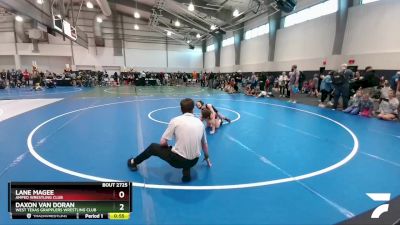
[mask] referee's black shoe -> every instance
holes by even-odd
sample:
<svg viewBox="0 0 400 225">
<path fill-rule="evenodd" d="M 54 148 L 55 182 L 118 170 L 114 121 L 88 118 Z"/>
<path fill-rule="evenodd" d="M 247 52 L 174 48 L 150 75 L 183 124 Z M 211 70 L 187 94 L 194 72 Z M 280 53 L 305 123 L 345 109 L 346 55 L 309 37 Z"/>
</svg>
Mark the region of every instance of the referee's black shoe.
<svg viewBox="0 0 400 225">
<path fill-rule="evenodd" d="M 191 180 L 190 169 L 183 169 L 182 174 L 183 174 L 182 179 L 181 177 L 182 182 L 190 182 Z"/>
<path fill-rule="evenodd" d="M 129 158 L 127 163 L 129 168 L 133 171 L 137 171 L 138 169 L 137 165 L 134 161 L 134 158 L 131 158 L 130 160 Z"/>
</svg>

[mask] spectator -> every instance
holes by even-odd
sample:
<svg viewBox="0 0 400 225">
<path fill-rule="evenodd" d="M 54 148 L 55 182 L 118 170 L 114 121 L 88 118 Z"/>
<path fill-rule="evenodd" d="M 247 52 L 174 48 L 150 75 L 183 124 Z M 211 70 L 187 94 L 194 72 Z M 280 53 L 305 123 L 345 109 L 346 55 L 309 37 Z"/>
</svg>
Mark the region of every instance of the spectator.
<svg viewBox="0 0 400 225">
<path fill-rule="evenodd" d="M 201 85 L 200 83 L 201 87 L 205 87 L 205 78 L 206 78 L 204 73 L 202 73 L 204 72 L 200 73 L 200 81 Z"/>
<path fill-rule="evenodd" d="M 308 94 L 308 96 L 311 96 L 314 90 L 314 81 L 312 80 L 307 80 L 309 81 L 305 81 L 303 84 L 302 93 Z"/>
<path fill-rule="evenodd" d="M 304 81 L 305 83 L 306 78 L 305 74 L 303 72 L 299 71 L 299 79 L 298 84 L 299 82 L 298 87 L 299 88 L 297 89 L 302 90 L 303 86 Z"/>
<path fill-rule="evenodd" d="M 226 93 L 231 94 L 232 94 L 236 92 L 234 86 L 230 83 L 226 83 L 223 89 Z"/>
<path fill-rule="evenodd" d="M 256 74 L 253 72 L 250 79 L 251 87 L 251 89 L 254 89 L 258 82 L 258 80 Z"/>
<path fill-rule="evenodd" d="M 268 94 L 273 87 L 273 81 L 272 79 L 274 78 L 270 77 L 267 77 L 266 81 L 265 79 L 264 91 Z"/>
<path fill-rule="evenodd" d="M 296 103 L 297 94 L 299 93 L 299 82 L 300 74 L 297 68 L 297 65 L 293 65 L 289 74 L 290 79 L 289 82 L 290 94 L 290 98 L 289 102 Z"/>
<path fill-rule="evenodd" d="M 355 74 L 355 75 L 353 79 L 354 80 L 360 80 L 364 78 L 362 77 L 360 72 L 358 70 Z"/>
<path fill-rule="evenodd" d="M 6 87 L 6 81 L 4 79 L 0 78 L 0 89 L 5 89 Z"/>
<path fill-rule="evenodd" d="M 350 99 L 349 105 L 351 105 L 347 108 L 343 110 L 343 112 L 352 114 L 353 115 L 358 115 L 360 111 L 360 103 L 362 99 L 363 95 L 363 94 L 362 90 L 358 90 L 351 100 Z"/>
<path fill-rule="evenodd" d="M 397 87 L 395 93 L 396 91 L 396 96 L 399 96 L 400 98 L 400 78 L 397 82 Z"/>
<path fill-rule="evenodd" d="M 117 85 L 118 87 L 119 84 L 118 80 L 118 76 L 117 72 L 114 72 L 113 77 L 114 81 L 114 85 Z"/>
<path fill-rule="evenodd" d="M 334 87 L 334 102 L 333 109 L 336 110 L 338 105 L 339 99 L 341 97 L 342 97 L 343 107 L 344 110 L 348 107 L 349 93 L 349 78 L 353 77 L 353 73 L 351 70 L 347 69 L 347 64 L 342 64 L 339 73 L 334 73 L 332 77 L 332 83 Z"/>
<path fill-rule="evenodd" d="M 333 89 L 332 85 L 332 81 L 331 76 L 333 73 L 331 70 L 323 79 L 321 83 L 321 88 L 320 86 L 321 94 L 321 102 L 319 105 L 319 107 L 326 107 L 326 105 L 324 103 L 327 97 L 329 96 L 329 99 L 328 104 L 331 104 L 332 106 L 331 100 L 332 96 L 331 94 Z"/>
<path fill-rule="evenodd" d="M 391 78 L 390 82 L 390 86 L 393 91 L 394 89 L 395 95 L 396 93 L 398 88 L 397 87 L 400 80 L 400 71 L 399 71 Z"/>
<path fill-rule="evenodd" d="M 320 90 L 319 83 L 319 76 L 318 74 L 314 74 L 313 81 L 313 86 L 312 95 L 315 95 L 315 97 L 318 97 L 319 93 L 319 88 Z"/>
<path fill-rule="evenodd" d="M 37 86 L 37 84 L 40 84 L 41 79 L 39 74 L 37 70 L 34 70 L 32 74 L 33 86 Z"/>
<path fill-rule="evenodd" d="M 0 79 L 5 80 L 6 80 L 6 73 L 4 69 L 3 69 L 1 73 L 0 74 Z"/>
<path fill-rule="evenodd" d="M 192 74 L 192 79 L 193 79 L 195 83 L 197 83 L 199 78 L 199 74 L 195 71 L 193 71 Z"/>
<path fill-rule="evenodd" d="M 6 74 L 6 78 L 10 83 L 11 79 L 11 74 L 10 70 L 7 70 Z"/>
<path fill-rule="evenodd" d="M 250 85 L 246 85 L 246 87 L 244 89 L 244 94 L 247 95 L 252 95 L 251 92 L 252 91 L 250 87 Z"/>
<path fill-rule="evenodd" d="M 274 78 L 275 77 L 271 75 L 271 76 L 268 77 L 268 79 L 270 84 L 266 90 L 264 90 L 268 92 L 266 93 L 270 96 L 274 96 L 273 95 L 272 91 L 275 86 L 275 80 L 278 80 Z"/>
<path fill-rule="evenodd" d="M 363 89 L 368 88 L 374 87 L 379 85 L 379 78 L 375 75 L 375 71 L 374 70 L 371 66 L 367 66 L 365 69 L 364 78 L 362 83 L 362 87 Z"/>
<path fill-rule="evenodd" d="M 188 75 L 185 73 L 184 72 L 183 76 L 182 80 L 183 78 L 183 83 L 186 87 L 187 85 L 188 79 Z"/>
<path fill-rule="evenodd" d="M 380 91 L 381 95 L 380 93 L 380 98 L 383 99 L 389 99 L 389 91 L 391 90 L 389 81 L 388 80 L 384 80 L 383 86 Z"/>
<path fill-rule="evenodd" d="M 27 86 L 29 86 L 30 78 L 30 74 L 27 70 L 26 68 L 23 73 L 22 73 L 24 81 L 24 85 Z"/>
<path fill-rule="evenodd" d="M 261 93 L 260 86 L 257 84 L 255 88 L 251 88 L 250 86 L 250 91 L 248 95 L 253 96 L 257 96 Z"/>
<path fill-rule="evenodd" d="M 168 85 L 169 84 L 169 80 L 170 76 L 168 73 L 165 73 L 164 76 L 164 85 Z"/>
<path fill-rule="evenodd" d="M 393 120 L 397 118 L 398 114 L 399 100 L 396 98 L 393 90 L 389 90 L 387 99 L 382 99 L 382 100 L 379 106 L 379 113 L 377 117 L 384 120 Z"/>
<path fill-rule="evenodd" d="M 287 77 L 286 72 L 284 72 L 279 76 L 278 81 L 279 88 L 280 96 L 280 97 L 284 97 L 285 95 L 286 83 Z"/>
<path fill-rule="evenodd" d="M 214 82 L 215 74 L 212 72 L 211 72 L 208 78 L 208 82 L 209 88 L 213 88 L 214 84 Z"/>
<path fill-rule="evenodd" d="M 379 85 L 378 88 L 383 88 L 384 86 L 385 80 L 384 76 L 381 76 L 379 81 Z"/>
<path fill-rule="evenodd" d="M 360 115 L 366 117 L 370 117 L 372 116 L 373 108 L 373 103 L 370 97 L 369 93 L 364 93 L 363 91 L 363 95 L 361 100 L 359 104 Z"/>
</svg>

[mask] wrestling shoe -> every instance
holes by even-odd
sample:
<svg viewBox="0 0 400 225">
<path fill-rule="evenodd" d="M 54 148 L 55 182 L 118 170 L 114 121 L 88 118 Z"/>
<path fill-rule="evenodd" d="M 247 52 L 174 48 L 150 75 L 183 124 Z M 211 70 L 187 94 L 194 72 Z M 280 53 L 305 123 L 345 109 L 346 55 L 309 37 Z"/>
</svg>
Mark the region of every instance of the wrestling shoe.
<svg viewBox="0 0 400 225">
<path fill-rule="evenodd" d="M 127 160 L 129 161 L 126 163 L 128 163 L 128 167 L 133 171 L 137 171 L 138 169 L 137 164 L 135 163 L 133 158 Z"/>
</svg>

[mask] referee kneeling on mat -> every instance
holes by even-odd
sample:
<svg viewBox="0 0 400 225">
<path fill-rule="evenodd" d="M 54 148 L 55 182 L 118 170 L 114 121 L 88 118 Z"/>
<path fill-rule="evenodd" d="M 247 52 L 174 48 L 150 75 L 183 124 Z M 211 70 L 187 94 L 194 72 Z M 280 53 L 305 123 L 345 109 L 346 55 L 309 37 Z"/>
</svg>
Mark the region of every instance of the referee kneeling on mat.
<svg viewBox="0 0 400 225">
<path fill-rule="evenodd" d="M 170 122 L 160 141 L 160 144 L 153 143 L 145 150 L 136 157 L 128 160 L 128 167 L 132 170 L 136 172 L 140 163 L 152 156 L 157 156 L 167 162 L 172 166 L 176 168 L 182 168 L 183 175 L 182 180 L 184 182 L 189 182 L 191 179 L 190 172 L 190 168 L 196 164 L 201 154 L 201 150 L 202 148 L 205 156 L 204 159 L 211 168 L 211 163 L 209 159 L 208 150 L 204 124 L 193 114 L 194 106 L 194 101 L 189 98 L 181 100 L 180 104 L 183 115 L 173 118 Z M 175 137 L 176 142 L 175 146 L 168 146 L 168 141 L 173 139 L 171 138 Z"/>
</svg>

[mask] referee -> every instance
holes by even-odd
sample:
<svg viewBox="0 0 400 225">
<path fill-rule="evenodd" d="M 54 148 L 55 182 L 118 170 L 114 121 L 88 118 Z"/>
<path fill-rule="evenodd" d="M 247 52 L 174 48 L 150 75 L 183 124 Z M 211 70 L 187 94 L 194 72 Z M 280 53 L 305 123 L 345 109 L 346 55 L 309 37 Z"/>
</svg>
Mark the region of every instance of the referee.
<svg viewBox="0 0 400 225">
<path fill-rule="evenodd" d="M 209 159 L 207 143 L 204 124 L 198 118 L 193 115 L 194 101 L 187 97 L 180 102 L 181 110 L 183 115 L 173 118 L 170 122 L 166 130 L 162 136 L 159 144 L 153 143 L 150 145 L 141 153 L 136 157 L 128 160 L 128 167 L 133 171 L 137 171 L 138 165 L 151 156 L 157 156 L 168 163 L 173 167 L 178 168 L 182 168 L 182 182 L 189 182 L 191 179 L 190 172 L 190 168 L 196 164 L 201 154 L 201 150 L 202 148 L 205 156 L 204 159 L 211 168 L 211 163 Z M 172 140 L 175 136 L 176 143 L 174 147 L 168 146 L 168 141 Z"/>
</svg>

